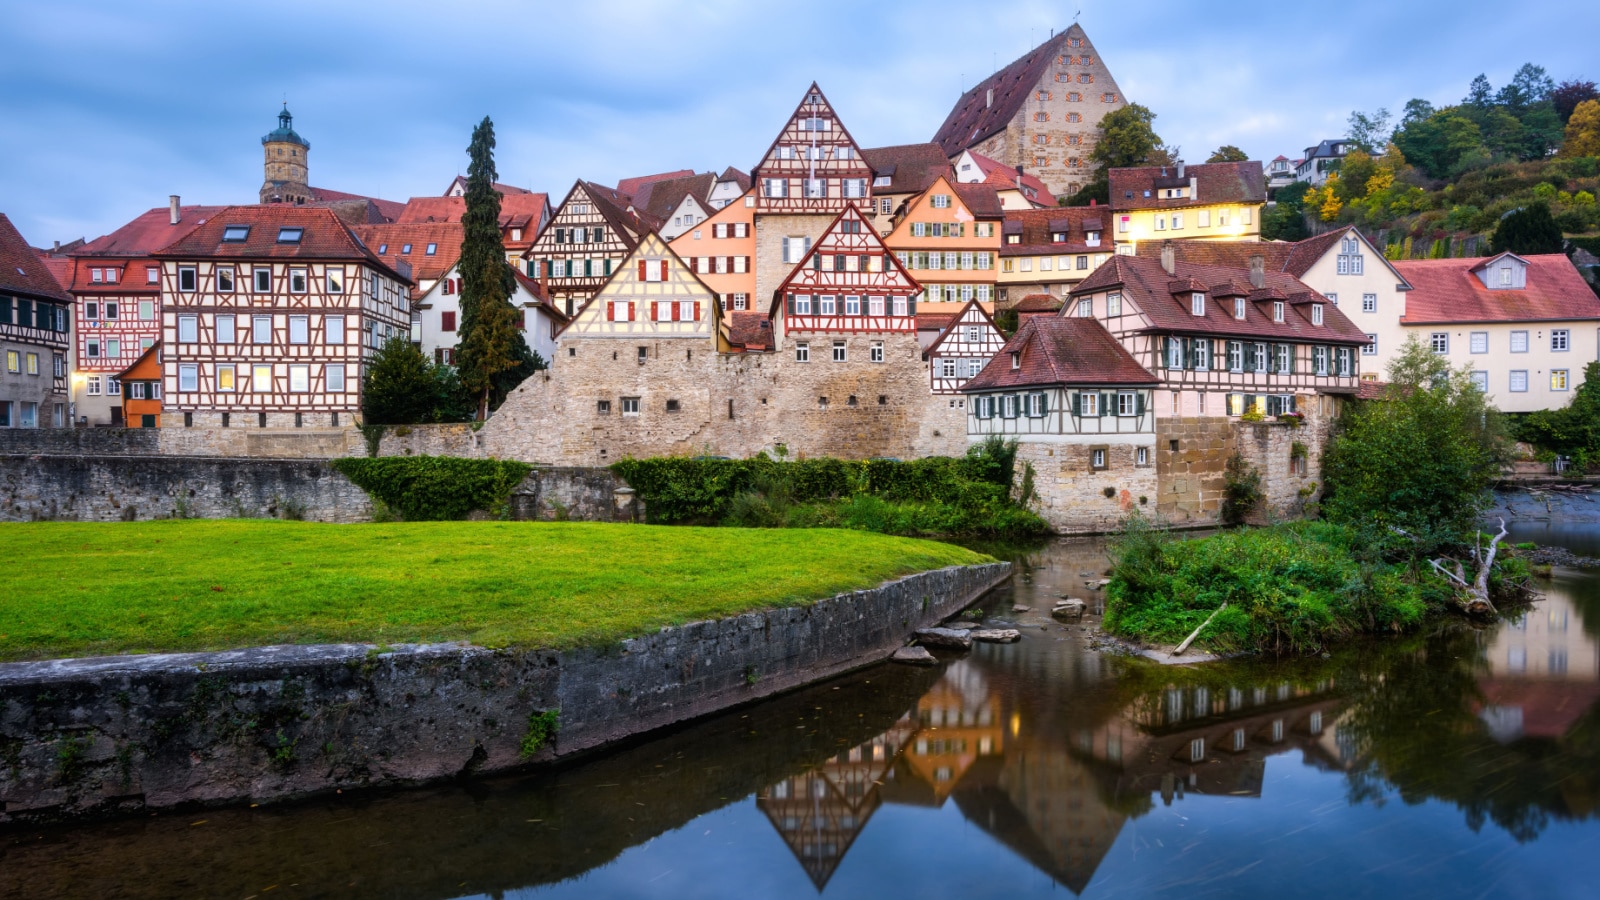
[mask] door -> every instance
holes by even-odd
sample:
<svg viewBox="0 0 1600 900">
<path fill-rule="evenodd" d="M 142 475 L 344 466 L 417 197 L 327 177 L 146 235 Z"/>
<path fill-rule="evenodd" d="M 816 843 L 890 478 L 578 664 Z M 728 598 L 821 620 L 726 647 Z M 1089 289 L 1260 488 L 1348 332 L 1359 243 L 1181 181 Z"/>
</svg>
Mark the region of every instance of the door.
<svg viewBox="0 0 1600 900">
<path fill-rule="evenodd" d="M 144 414 L 140 416 L 140 428 L 153 428 L 157 427 L 157 416 L 152 414 Z"/>
</svg>

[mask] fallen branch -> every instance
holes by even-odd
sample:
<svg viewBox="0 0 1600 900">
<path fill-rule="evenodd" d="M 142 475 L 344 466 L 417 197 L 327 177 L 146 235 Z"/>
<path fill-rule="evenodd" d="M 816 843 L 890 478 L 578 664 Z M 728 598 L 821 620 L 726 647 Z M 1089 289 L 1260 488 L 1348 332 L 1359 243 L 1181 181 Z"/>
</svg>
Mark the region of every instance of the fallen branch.
<svg viewBox="0 0 1600 900">
<path fill-rule="evenodd" d="M 1199 635 L 1204 628 L 1211 623 L 1220 612 L 1226 609 L 1227 603 L 1225 602 L 1215 611 L 1181 643 L 1177 647 L 1172 654 L 1175 656 L 1184 653 L 1190 645 Z"/>
<path fill-rule="evenodd" d="M 1508 535 L 1504 518 L 1500 518 L 1500 532 L 1493 537 L 1486 551 L 1478 545 L 1478 538 L 1472 551 L 1472 557 L 1477 570 L 1473 582 L 1469 583 L 1466 579 L 1464 568 L 1461 562 L 1452 560 L 1456 571 L 1451 572 L 1439 559 L 1429 560 L 1430 566 L 1470 594 L 1470 598 L 1463 604 L 1465 611 L 1473 615 L 1491 615 L 1498 612 L 1489 598 L 1488 582 L 1500 544 Z"/>
</svg>

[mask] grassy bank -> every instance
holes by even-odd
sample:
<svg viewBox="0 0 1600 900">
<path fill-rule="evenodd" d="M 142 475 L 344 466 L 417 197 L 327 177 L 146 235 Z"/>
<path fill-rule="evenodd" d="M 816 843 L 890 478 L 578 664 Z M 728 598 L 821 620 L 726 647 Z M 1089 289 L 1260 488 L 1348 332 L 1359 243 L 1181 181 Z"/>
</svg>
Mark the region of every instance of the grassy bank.
<svg viewBox="0 0 1600 900">
<path fill-rule="evenodd" d="M 26 563 L 13 568 L 0 595 L 0 660 L 98 654 L 215 649 L 280 643 L 468 641 L 488 646 L 561 647 L 610 642 L 666 626 L 822 598 L 922 570 L 988 560 L 954 545 L 843 531 L 748 531 L 578 523 L 451 523 L 334 525 L 256 520 L 0 524 L 0 553 Z"/>
<path fill-rule="evenodd" d="M 1104 626 L 1113 634 L 1167 645 L 1180 642 L 1226 602 L 1227 606 L 1204 631 L 1197 642 L 1219 652 L 1257 651 L 1281 653 L 1319 652 L 1350 636 L 1363 633 L 1401 633 L 1415 630 L 1430 618 L 1454 608 L 1454 591 L 1418 560 L 1399 560 L 1365 543 L 1357 530 L 1323 522 L 1299 522 L 1230 532 L 1193 540 L 1171 540 L 1161 531 L 1137 523 L 1113 545 L 1113 567 Z M 1490 587 L 1527 575 L 1522 562 L 1506 554 Z"/>
</svg>

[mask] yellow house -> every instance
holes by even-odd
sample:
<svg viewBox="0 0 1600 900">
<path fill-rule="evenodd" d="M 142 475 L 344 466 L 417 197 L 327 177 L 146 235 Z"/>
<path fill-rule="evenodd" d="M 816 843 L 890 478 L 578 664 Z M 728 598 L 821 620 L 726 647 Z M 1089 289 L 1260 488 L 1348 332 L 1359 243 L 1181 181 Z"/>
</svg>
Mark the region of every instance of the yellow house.
<svg viewBox="0 0 1600 900">
<path fill-rule="evenodd" d="M 927 190 L 908 201 L 906 212 L 883 243 L 925 289 L 917 302 L 918 312 L 955 311 L 970 300 L 985 304 L 993 301 L 1000 243 L 1000 227 L 1004 212 L 994 189 L 984 184 L 955 184 L 945 176 L 939 176 Z M 944 308 L 929 304 L 953 304 Z"/>
<path fill-rule="evenodd" d="M 1265 202 L 1265 177 L 1259 161 L 1186 165 L 1181 160 L 1174 166 L 1153 166 L 1110 170 L 1110 204 L 1114 220 L 1113 239 L 1119 253 L 1133 253 L 1141 240 L 1190 239 L 1221 241 L 1260 241 L 1260 211 Z"/>
<path fill-rule="evenodd" d="M 1062 298 L 1110 257 L 1113 241 L 1104 233 L 1110 210 L 1104 207 L 1092 206 L 1007 211 L 1002 227 L 997 301 L 1001 309 L 1009 309 L 1027 296 L 1041 294 Z"/>
</svg>

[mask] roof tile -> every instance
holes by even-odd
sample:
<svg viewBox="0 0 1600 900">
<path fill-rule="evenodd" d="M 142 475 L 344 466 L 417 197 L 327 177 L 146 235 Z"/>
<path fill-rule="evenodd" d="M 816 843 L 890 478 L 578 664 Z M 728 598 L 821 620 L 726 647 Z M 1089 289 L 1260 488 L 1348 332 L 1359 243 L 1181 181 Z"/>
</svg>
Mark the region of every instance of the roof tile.
<svg viewBox="0 0 1600 900">
<path fill-rule="evenodd" d="M 1159 380 L 1137 362 L 1098 320 L 1092 318 L 1039 316 L 1024 317 L 1018 331 L 980 373 L 964 385 L 963 392 L 1009 388 L 1069 384 L 1103 385 L 1107 384 L 1134 385 L 1156 384 Z M 1020 353 L 1018 368 L 1012 368 L 1012 353 Z"/>
</svg>

